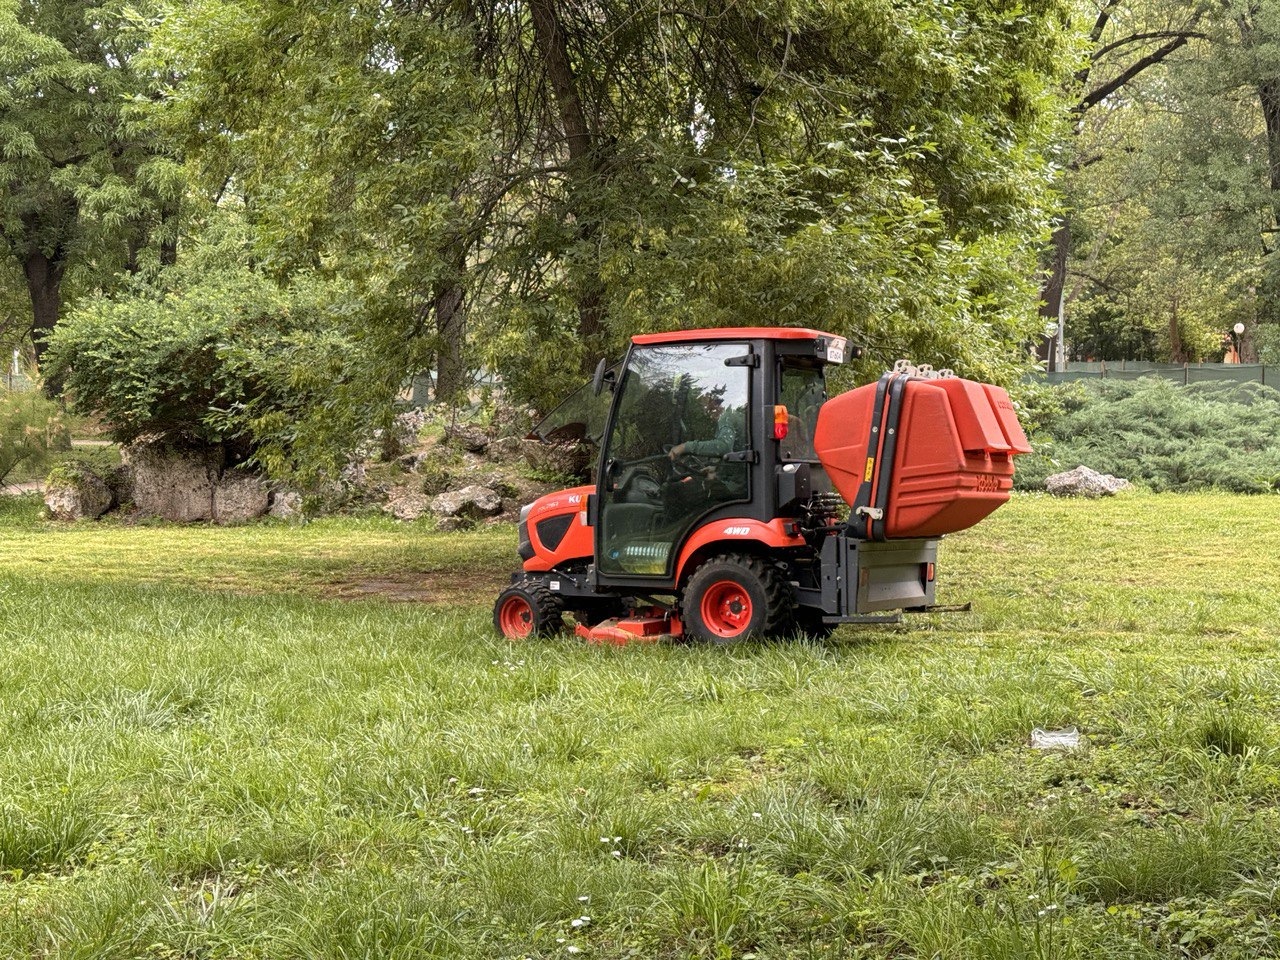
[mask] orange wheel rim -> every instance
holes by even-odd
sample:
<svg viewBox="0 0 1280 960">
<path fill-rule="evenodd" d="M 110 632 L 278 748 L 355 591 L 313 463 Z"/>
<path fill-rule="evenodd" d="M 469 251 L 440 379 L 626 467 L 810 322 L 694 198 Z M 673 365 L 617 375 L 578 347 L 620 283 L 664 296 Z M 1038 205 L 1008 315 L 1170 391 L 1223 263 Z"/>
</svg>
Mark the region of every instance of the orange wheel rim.
<svg viewBox="0 0 1280 960">
<path fill-rule="evenodd" d="M 514 639 L 521 639 L 526 638 L 533 632 L 534 620 L 532 605 L 524 598 L 520 596 L 510 596 L 502 605 L 499 612 L 499 622 L 501 630 L 504 636 Z"/>
<path fill-rule="evenodd" d="M 731 580 L 724 580 L 711 585 L 704 594 L 700 606 L 701 619 L 709 631 L 720 637 L 737 637 L 746 631 L 752 619 L 753 607 L 749 594 L 741 584 Z"/>
</svg>

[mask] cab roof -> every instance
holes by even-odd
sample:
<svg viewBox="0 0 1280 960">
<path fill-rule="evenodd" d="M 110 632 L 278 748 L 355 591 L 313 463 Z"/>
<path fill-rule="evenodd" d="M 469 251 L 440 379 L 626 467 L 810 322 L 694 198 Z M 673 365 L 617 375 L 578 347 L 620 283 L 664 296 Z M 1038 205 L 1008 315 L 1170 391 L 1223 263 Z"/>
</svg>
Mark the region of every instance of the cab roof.
<svg viewBox="0 0 1280 960">
<path fill-rule="evenodd" d="M 835 338 L 837 335 L 813 329 L 793 327 L 725 327 L 717 328 L 671 331 L 663 333 L 645 334 L 632 337 L 632 342 L 641 345 L 678 343 L 693 341 L 761 339 L 784 340 L 815 340 L 821 338 Z"/>
</svg>

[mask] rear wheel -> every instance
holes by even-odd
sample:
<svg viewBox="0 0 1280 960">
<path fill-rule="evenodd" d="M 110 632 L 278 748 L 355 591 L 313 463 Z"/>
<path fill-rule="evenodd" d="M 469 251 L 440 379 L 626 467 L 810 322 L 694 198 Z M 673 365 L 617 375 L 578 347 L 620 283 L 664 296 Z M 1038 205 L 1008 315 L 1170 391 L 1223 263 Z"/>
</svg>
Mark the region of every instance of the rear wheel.
<svg viewBox="0 0 1280 960">
<path fill-rule="evenodd" d="M 788 582 L 776 566 L 749 555 L 725 554 L 711 559 L 699 567 L 689 579 L 681 599 L 681 617 L 687 634 L 696 639 L 717 643 L 725 643 L 751 636 L 771 636 L 787 632 L 792 626 L 795 605 Z"/>
<path fill-rule="evenodd" d="M 563 608 L 560 598 L 539 582 L 526 580 L 515 584 L 501 592 L 495 604 L 493 618 L 496 631 L 511 640 L 520 640 L 560 633 L 563 629 Z"/>
</svg>

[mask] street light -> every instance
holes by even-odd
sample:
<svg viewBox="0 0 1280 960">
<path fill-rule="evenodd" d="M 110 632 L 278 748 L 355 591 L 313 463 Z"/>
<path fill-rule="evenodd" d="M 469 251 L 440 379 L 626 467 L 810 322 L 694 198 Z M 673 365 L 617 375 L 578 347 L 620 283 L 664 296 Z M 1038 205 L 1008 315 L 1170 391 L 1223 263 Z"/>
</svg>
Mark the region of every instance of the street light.
<svg viewBox="0 0 1280 960">
<path fill-rule="evenodd" d="M 1245 330 L 1245 326 L 1243 322 L 1236 322 L 1232 328 L 1235 357 L 1235 362 L 1238 364 L 1242 362 L 1240 350 L 1240 339 Z"/>
</svg>

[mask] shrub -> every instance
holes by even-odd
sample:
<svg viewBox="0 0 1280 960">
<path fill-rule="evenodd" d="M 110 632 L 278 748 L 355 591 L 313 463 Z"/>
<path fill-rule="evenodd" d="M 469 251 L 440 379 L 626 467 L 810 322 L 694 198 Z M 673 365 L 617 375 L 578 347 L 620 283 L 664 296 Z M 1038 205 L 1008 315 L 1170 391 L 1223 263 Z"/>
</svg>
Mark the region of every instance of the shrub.
<svg viewBox="0 0 1280 960">
<path fill-rule="evenodd" d="M 1245 493 L 1265 493 L 1280 490 L 1280 391 L 1262 385 L 1215 382 L 1183 386 L 1155 376 L 1131 381 L 1104 380 L 1067 388 L 1059 403 L 1041 400 L 1031 439 L 1037 453 L 1019 459 L 1015 483 L 1021 489 L 1041 489 L 1046 475 L 1082 464 L 1145 485 L 1156 491 L 1183 491 L 1212 488 Z"/>
<path fill-rule="evenodd" d="M 34 476 L 41 472 L 47 463 L 51 452 L 70 448 L 69 436 L 59 407 L 39 393 L 0 393 L 0 483 L 4 483 L 17 473 Z"/>
<path fill-rule="evenodd" d="M 77 308 L 59 326 L 52 338 L 50 359 L 75 411 L 102 417 L 115 440 L 126 443 L 142 438 L 176 448 L 222 446 L 230 464 L 252 460 L 279 477 L 305 481 L 338 476 L 358 443 L 369 435 L 378 417 L 389 418 L 395 386 L 367 374 L 374 365 L 360 343 L 348 334 L 339 310 L 352 308 L 349 293 L 323 281 L 302 277 L 286 288 L 247 267 L 221 268 L 200 276 L 180 275 L 166 289 L 136 288 L 117 298 L 94 297 Z"/>
</svg>

